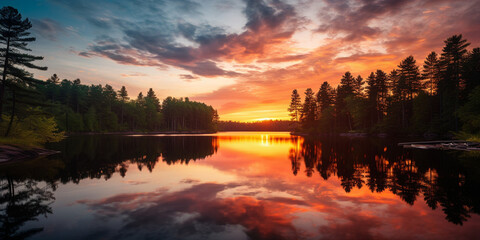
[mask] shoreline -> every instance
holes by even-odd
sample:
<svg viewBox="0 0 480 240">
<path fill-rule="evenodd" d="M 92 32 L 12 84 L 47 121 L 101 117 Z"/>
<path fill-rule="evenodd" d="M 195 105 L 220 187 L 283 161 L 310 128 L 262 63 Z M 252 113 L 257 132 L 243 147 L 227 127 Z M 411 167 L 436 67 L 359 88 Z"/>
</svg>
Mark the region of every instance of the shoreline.
<svg viewBox="0 0 480 240">
<path fill-rule="evenodd" d="M 72 136 L 93 135 L 132 135 L 139 134 L 148 135 L 165 134 L 169 135 L 170 134 L 210 134 L 219 132 L 217 131 L 163 131 L 147 132 L 131 131 L 128 131 L 124 132 L 79 132 L 65 133 L 65 136 Z"/>
<path fill-rule="evenodd" d="M 0 145 L 0 165 L 2 164 L 6 164 L 23 160 L 38 158 L 39 157 L 51 155 L 60 153 L 60 151 L 56 151 L 42 148 L 35 147 L 27 149 L 22 148 L 19 146 L 17 146 L 5 144 L 6 145 Z"/>
<path fill-rule="evenodd" d="M 290 135 L 296 136 L 300 136 L 307 137 L 305 136 L 314 137 L 337 136 L 341 137 L 364 138 L 368 137 L 383 138 L 396 138 L 405 139 L 403 138 L 420 139 L 432 140 L 439 139 L 455 139 L 454 135 L 450 134 L 440 135 L 434 134 L 414 135 L 416 134 L 400 135 L 393 135 L 386 133 L 371 133 L 359 132 L 351 133 L 347 132 L 341 133 L 317 133 L 297 132 L 290 132 Z"/>
</svg>

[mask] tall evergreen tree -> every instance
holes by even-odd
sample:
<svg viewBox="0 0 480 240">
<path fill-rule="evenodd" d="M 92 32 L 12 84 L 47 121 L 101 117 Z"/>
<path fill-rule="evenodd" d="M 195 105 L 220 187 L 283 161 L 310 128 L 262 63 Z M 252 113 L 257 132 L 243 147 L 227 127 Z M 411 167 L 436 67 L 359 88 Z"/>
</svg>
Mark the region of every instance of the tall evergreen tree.
<svg viewBox="0 0 480 240">
<path fill-rule="evenodd" d="M 438 82 L 439 72 L 439 68 L 437 55 L 436 53 L 432 51 L 427 57 L 424 62 L 422 74 L 422 76 L 425 80 L 424 84 L 425 88 L 429 91 L 432 96 L 436 90 Z"/>
<path fill-rule="evenodd" d="M 312 127 L 316 118 L 316 103 L 314 95 L 314 93 L 311 88 L 307 88 L 305 92 L 305 97 L 301 113 L 301 119 L 304 126 L 306 128 Z"/>
<path fill-rule="evenodd" d="M 453 130 L 458 130 L 458 120 L 455 114 L 459 106 L 460 88 L 463 82 L 462 75 L 462 63 L 467 52 L 467 47 L 471 44 L 467 42 L 467 40 L 462 38 L 462 35 L 455 35 L 445 40 L 445 45 L 442 50 L 440 61 L 440 74 L 441 76 L 438 83 L 438 94 L 441 100 L 441 109 L 443 128 Z"/>
<path fill-rule="evenodd" d="M 355 77 L 355 83 L 354 92 L 356 96 L 363 97 L 364 86 L 365 82 L 361 76 L 362 75 L 358 75 L 356 79 Z"/>
<path fill-rule="evenodd" d="M 410 100 L 422 89 L 419 68 L 416 64 L 416 61 L 413 56 L 410 56 L 405 59 L 398 65 L 399 71 L 399 82 L 404 88 L 401 94 L 404 94 L 404 98 Z"/>
<path fill-rule="evenodd" d="M 350 72 L 347 71 L 342 77 L 340 84 L 342 93 L 346 96 L 346 95 L 350 95 L 355 93 L 356 86 L 357 84 L 355 79 Z"/>
<path fill-rule="evenodd" d="M 346 101 L 347 98 L 355 96 L 355 79 L 350 72 L 347 71 L 342 77 L 339 86 L 337 87 L 337 91 L 335 102 L 336 113 L 337 119 L 336 118 L 337 124 L 341 129 L 341 130 L 345 130 L 345 126 L 347 126 L 349 130 L 353 130 L 353 125 L 351 113 L 348 111 Z"/>
<path fill-rule="evenodd" d="M 122 86 L 120 90 L 118 91 L 118 95 L 119 99 L 123 102 L 127 102 L 125 101 L 129 100 L 128 93 L 125 87 L 126 86 Z"/>
<path fill-rule="evenodd" d="M 116 92 L 111 85 L 106 84 L 104 88 L 103 89 L 103 94 L 106 101 L 108 107 L 111 108 L 111 107 L 115 101 L 117 97 L 117 93 Z"/>
<path fill-rule="evenodd" d="M 158 111 L 160 111 L 160 104 L 159 100 L 156 95 L 152 88 L 151 87 L 147 93 L 147 96 L 145 97 L 146 101 L 151 101 L 149 102 L 153 103 L 157 110 Z"/>
<path fill-rule="evenodd" d="M 326 82 L 323 82 L 317 94 L 317 102 L 319 106 L 320 113 L 324 111 L 333 104 L 334 97 L 333 94 L 333 90 L 329 83 L 325 81 Z"/>
<path fill-rule="evenodd" d="M 58 74 L 53 74 L 48 80 L 47 78 L 47 82 L 50 83 L 55 84 L 53 85 L 58 85 L 60 82 L 60 78 L 56 75 Z"/>
<path fill-rule="evenodd" d="M 367 116 L 368 120 L 367 124 L 368 123 L 370 127 L 374 125 L 378 120 L 378 106 L 379 86 L 377 85 L 375 73 L 371 72 L 371 73 L 367 79 L 367 92 L 368 106 L 367 110 L 368 112 Z"/>
<path fill-rule="evenodd" d="M 377 101 L 377 108 L 379 115 L 379 120 L 382 120 L 387 107 L 388 87 L 388 80 L 387 75 L 384 71 L 380 70 L 377 70 L 375 74 L 375 80 L 377 87 L 378 92 Z"/>
<path fill-rule="evenodd" d="M 395 69 L 393 69 L 388 76 L 387 83 L 387 85 L 389 89 L 389 93 L 394 99 L 399 98 L 401 90 L 398 88 L 399 84 L 399 75 L 397 70 Z"/>
<path fill-rule="evenodd" d="M 473 89 L 480 85 L 480 48 L 476 47 L 472 51 L 468 53 L 463 62 L 462 72 L 462 76 L 464 80 L 464 84 L 463 89 L 461 96 L 462 100 L 467 100 L 468 96 Z"/>
<path fill-rule="evenodd" d="M 125 87 L 126 86 L 122 86 L 120 90 L 118 92 L 118 96 L 121 102 L 120 103 L 120 108 L 121 112 L 120 116 L 121 124 L 123 127 L 124 117 L 124 106 L 127 100 L 129 99 L 127 91 Z"/>
<path fill-rule="evenodd" d="M 412 100 L 417 93 L 422 89 L 419 69 L 413 56 L 410 56 L 405 59 L 398 65 L 398 69 L 399 75 L 397 84 L 396 91 L 399 95 L 399 99 L 401 104 L 402 120 L 402 127 L 404 128 L 408 127 L 408 123 L 412 113 Z"/>
<path fill-rule="evenodd" d="M 35 41 L 35 37 L 29 37 L 30 33 L 26 31 L 33 26 L 28 18 L 24 19 L 23 18 L 16 8 L 8 6 L 0 9 L 0 44 L 4 45 L 4 47 L 0 48 L 0 66 L 2 71 L 2 75 L 0 87 L 0 122 L 3 115 L 3 110 L 5 91 L 7 84 L 8 77 L 16 78 L 28 84 L 31 84 L 36 82 L 27 71 L 20 68 L 23 67 L 31 68 L 41 70 L 45 70 L 48 68 L 38 66 L 32 63 L 36 60 L 41 60 L 44 58 L 40 56 L 35 56 L 25 53 L 27 51 L 32 51 L 27 46 L 30 42 Z"/>
<path fill-rule="evenodd" d="M 301 101 L 300 96 L 295 88 L 292 92 L 291 96 L 291 100 L 290 105 L 288 109 L 291 120 L 294 121 L 298 122 L 301 110 Z"/>
</svg>

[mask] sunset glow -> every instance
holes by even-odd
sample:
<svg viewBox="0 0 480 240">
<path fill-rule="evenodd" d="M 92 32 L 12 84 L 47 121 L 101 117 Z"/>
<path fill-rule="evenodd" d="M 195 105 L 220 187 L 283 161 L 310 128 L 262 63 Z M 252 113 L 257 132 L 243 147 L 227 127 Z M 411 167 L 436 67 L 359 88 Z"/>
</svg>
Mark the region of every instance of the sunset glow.
<svg viewBox="0 0 480 240">
<path fill-rule="evenodd" d="M 160 99 L 170 96 L 185 97 L 211 105 L 218 110 L 221 120 L 252 121 L 275 119 L 288 119 L 287 110 L 291 91 L 295 88 L 302 94 L 308 86 L 317 91 L 323 81 L 328 81 L 333 87 L 338 84 L 343 73 L 348 71 L 366 78 L 370 72 L 379 69 L 389 72 L 397 66 L 402 59 L 412 54 L 420 65 L 430 51 L 440 51 L 444 40 L 454 34 L 462 34 L 474 46 L 480 45 L 479 17 L 480 1 L 383 1 L 348 1 L 261 0 L 225 1 L 221 0 L 207 1 L 184 0 L 180 1 L 83 1 L 49 0 L 34 1 L 26 0 L 7 0 L 4 4 L 13 6 L 32 21 L 32 31 L 37 40 L 31 47 L 34 53 L 45 57 L 42 63 L 50 68 L 45 72 L 34 72 L 36 77 L 45 80 L 55 73 L 62 79 L 80 79 L 85 84 L 111 84 L 116 90 L 125 85 L 132 99 L 152 86 Z"/>
</svg>

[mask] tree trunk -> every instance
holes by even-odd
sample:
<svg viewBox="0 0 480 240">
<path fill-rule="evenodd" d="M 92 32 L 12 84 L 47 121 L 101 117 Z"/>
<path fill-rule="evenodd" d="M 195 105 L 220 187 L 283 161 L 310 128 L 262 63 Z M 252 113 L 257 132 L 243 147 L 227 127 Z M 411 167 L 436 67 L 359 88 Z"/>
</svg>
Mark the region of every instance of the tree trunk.
<svg viewBox="0 0 480 240">
<path fill-rule="evenodd" d="M 123 126 L 124 119 L 122 118 L 124 118 L 123 115 L 124 117 L 123 110 L 123 102 L 121 105 L 121 126 Z"/>
<path fill-rule="evenodd" d="M 7 69 L 9 57 L 10 39 L 10 37 L 7 38 L 7 43 L 5 56 L 3 72 L 2 77 L 2 82 L 0 86 L 0 122 L 3 121 L 3 117 L 2 119 L 3 114 L 4 92 L 5 94 L 6 81 Z M 9 26 L 8 31 L 10 31 L 10 27 Z"/>
<path fill-rule="evenodd" d="M 15 113 L 16 97 L 15 90 L 13 90 L 12 93 L 12 109 L 10 119 L 7 130 L 6 129 L 5 137 L 7 137 L 8 136 L 12 126 L 14 118 Z"/>
<path fill-rule="evenodd" d="M 68 108 L 65 113 L 66 128 L 66 132 L 68 132 Z"/>
</svg>

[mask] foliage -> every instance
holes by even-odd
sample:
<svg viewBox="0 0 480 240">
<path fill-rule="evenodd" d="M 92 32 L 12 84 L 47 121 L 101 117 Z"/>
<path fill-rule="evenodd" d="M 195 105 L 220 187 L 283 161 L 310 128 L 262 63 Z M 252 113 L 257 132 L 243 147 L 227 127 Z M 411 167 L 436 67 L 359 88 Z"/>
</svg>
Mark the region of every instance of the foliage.
<svg viewBox="0 0 480 240">
<path fill-rule="evenodd" d="M 14 7 L 7 6 L 0 9 L 0 44 L 5 45 L 5 47 L 0 48 L 0 64 L 2 77 L 0 87 L 0 120 L 2 119 L 3 109 L 5 98 L 5 91 L 7 87 L 8 78 L 18 80 L 25 84 L 35 84 L 39 80 L 34 79 L 31 74 L 23 69 L 23 67 L 41 70 L 45 70 L 48 68 L 38 66 L 33 63 L 34 61 L 44 59 L 40 56 L 33 56 L 24 52 L 31 51 L 27 46 L 29 42 L 35 41 L 35 37 L 29 37 L 30 33 L 26 31 L 33 26 L 28 18 L 22 20 L 22 15 Z"/>
<path fill-rule="evenodd" d="M 470 93 L 468 97 L 468 101 L 458 110 L 458 114 L 460 119 L 463 124 L 462 130 L 474 134 L 480 134 L 480 86 L 478 86 Z"/>
<path fill-rule="evenodd" d="M 61 140 L 63 137 L 63 133 L 59 131 L 56 123 L 54 117 L 48 117 L 43 114 L 39 108 L 35 108 L 33 109 L 29 109 L 29 114 L 26 118 L 19 119 L 16 117 L 11 129 L 10 134 L 7 139 L 15 139 L 20 141 L 27 145 L 40 145 L 46 142 L 53 142 Z M 11 117 L 6 115 L 4 117 L 4 121 L 2 121 L 0 127 L 3 129 L 8 122 L 5 120 Z"/>
<path fill-rule="evenodd" d="M 126 87 L 122 86 L 117 92 L 111 85 L 83 85 L 79 79 L 73 81 L 65 79 L 58 84 L 51 80 L 39 87 L 39 92 L 51 105 L 44 109 L 54 115 L 60 129 L 67 132 L 106 132 L 129 131 L 184 131 L 205 130 L 212 131 L 216 130 L 215 120 L 218 116 L 216 110 L 212 107 L 200 102 L 191 101 L 187 98 L 178 98 L 168 97 L 160 102 L 152 88 L 149 89 L 146 96 L 139 92 L 137 99 L 130 100 Z M 56 74 L 49 79 L 59 78 Z"/>
<path fill-rule="evenodd" d="M 288 110 L 290 114 L 291 120 L 294 121 L 298 122 L 299 120 L 300 113 L 302 108 L 300 96 L 295 88 L 292 92 L 291 97 L 291 102 L 289 107 Z"/>
</svg>

